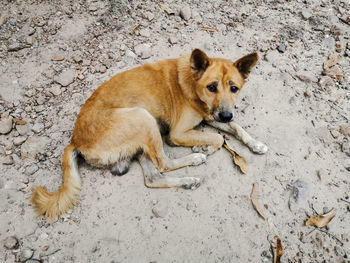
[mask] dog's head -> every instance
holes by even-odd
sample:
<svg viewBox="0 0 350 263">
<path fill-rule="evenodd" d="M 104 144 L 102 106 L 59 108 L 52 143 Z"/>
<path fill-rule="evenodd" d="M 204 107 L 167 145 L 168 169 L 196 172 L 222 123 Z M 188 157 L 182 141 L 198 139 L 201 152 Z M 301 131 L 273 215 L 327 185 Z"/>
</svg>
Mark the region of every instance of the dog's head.
<svg viewBox="0 0 350 263">
<path fill-rule="evenodd" d="M 239 93 L 252 69 L 256 65 L 258 58 L 257 52 L 245 56 L 233 62 L 226 59 L 214 58 L 209 58 L 203 51 L 196 49 L 191 53 L 190 63 L 192 72 L 196 81 L 195 91 L 200 100 L 206 103 L 211 115 L 213 116 L 216 121 L 225 122 L 232 121 L 233 117 L 234 104 Z"/>
</svg>

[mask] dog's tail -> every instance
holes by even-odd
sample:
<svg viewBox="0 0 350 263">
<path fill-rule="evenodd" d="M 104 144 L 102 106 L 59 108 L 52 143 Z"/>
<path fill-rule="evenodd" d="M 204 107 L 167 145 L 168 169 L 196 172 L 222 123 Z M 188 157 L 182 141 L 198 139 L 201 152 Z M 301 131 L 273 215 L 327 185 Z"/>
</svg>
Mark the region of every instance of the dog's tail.
<svg viewBox="0 0 350 263">
<path fill-rule="evenodd" d="M 62 166 L 63 174 L 63 180 L 62 184 L 57 191 L 53 192 L 48 192 L 45 188 L 41 186 L 37 187 L 32 196 L 31 201 L 35 211 L 39 215 L 43 215 L 47 218 L 53 218 L 65 213 L 70 209 L 78 202 L 80 193 L 81 183 L 78 171 L 77 161 L 76 159 L 77 155 L 77 151 L 74 146 L 71 144 L 66 147 L 63 156 Z"/>
</svg>

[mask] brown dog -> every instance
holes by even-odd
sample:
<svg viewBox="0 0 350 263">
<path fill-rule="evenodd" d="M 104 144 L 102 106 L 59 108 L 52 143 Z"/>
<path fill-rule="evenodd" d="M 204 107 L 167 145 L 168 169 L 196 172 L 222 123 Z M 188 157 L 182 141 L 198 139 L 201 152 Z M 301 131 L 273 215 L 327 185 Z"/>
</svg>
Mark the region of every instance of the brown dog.
<svg viewBox="0 0 350 263">
<path fill-rule="evenodd" d="M 191 165 L 198 165 L 206 160 L 206 155 L 211 154 L 220 148 L 224 141 L 222 136 L 216 133 L 201 132 L 193 129 L 204 120 L 210 125 L 233 134 L 250 148 L 253 152 L 263 154 L 268 150 L 266 145 L 254 139 L 239 126 L 232 121 L 234 104 L 238 94 L 250 72 L 257 62 L 258 57 L 256 53 L 250 54 L 234 62 L 219 58 L 210 58 L 199 49 L 195 49 L 192 54 L 175 59 L 166 60 L 144 65 L 118 74 L 100 86 L 85 103 L 77 119 L 71 142 L 64 151 L 62 167 L 63 173 L 63 184 L 56 192 L 50 193 L 40 186 L 33 194 L 32 201 L 33 206 L 37 213 L 49 217 L 55 217 L 64 213 L 71 208 L 78 201 L 81 185 L 76 160 L 77 153 L 81 153 L 88 163 L 97 166 L 112 166 L 111 172 L 120 175 L 128 172 L 129 164 L 133 156 L 137 155 L 143 170 L 146 186 L 155 188 L 178 187 L 193 189 L 199 186 L 200 182 L 199 178 L 190 177 L 178 178 L 164 176 L 160 173 Z M 160 126 L 168 129 L 170 142 L 175 145 L 192 146 L 198 150 L 204 149 L 204 153 L 194 153 L 178 159 L 169 159 L 164 152 Z"/>
</svg>

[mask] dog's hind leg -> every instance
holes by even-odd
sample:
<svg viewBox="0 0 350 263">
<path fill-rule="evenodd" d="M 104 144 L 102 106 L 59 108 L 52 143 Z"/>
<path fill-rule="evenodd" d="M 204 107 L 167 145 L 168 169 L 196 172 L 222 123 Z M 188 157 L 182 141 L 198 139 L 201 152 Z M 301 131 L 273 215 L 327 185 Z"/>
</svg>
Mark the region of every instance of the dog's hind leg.
<svg viewBox="0 0 350 263">
<path fill-rule="evenodd" d="M 139 156 L 139 162 L 142 168 L 143 172 L 145 185 L 150 188 L 167 188 L 176 187 L 188 189 L 195 189 L 199 187 L 200 183 L 200 179 L 195 177 L 189 177 L 179 178 L 167 176 L 164 175 L 159 172 L 151 160 L 144 153 Z"/>
<path fill-rule="evenodd" d="M 121 176 L 125 174 L 129 171 L 131 160 L 130 158 L 126 158 L 128 159 L 121 160 L 119 161 L 115 164 L 110 167 L 110 172 L 114 175 L 116 175 Z"/>
</svg>

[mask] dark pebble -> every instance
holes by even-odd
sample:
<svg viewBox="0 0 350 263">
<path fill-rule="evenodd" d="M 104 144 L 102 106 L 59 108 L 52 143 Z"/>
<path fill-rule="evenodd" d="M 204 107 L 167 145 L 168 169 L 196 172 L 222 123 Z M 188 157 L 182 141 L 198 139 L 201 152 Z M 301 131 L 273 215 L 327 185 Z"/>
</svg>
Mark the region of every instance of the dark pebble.
<svg viewBox="0 0 350 263">
<path fill-rule="evenodd" d="M 283 44 L 279 46 L 278 45 L 277 49 L 280 53 L 284 53 L 286 50 L 286 46 Z"/>
</svg>

